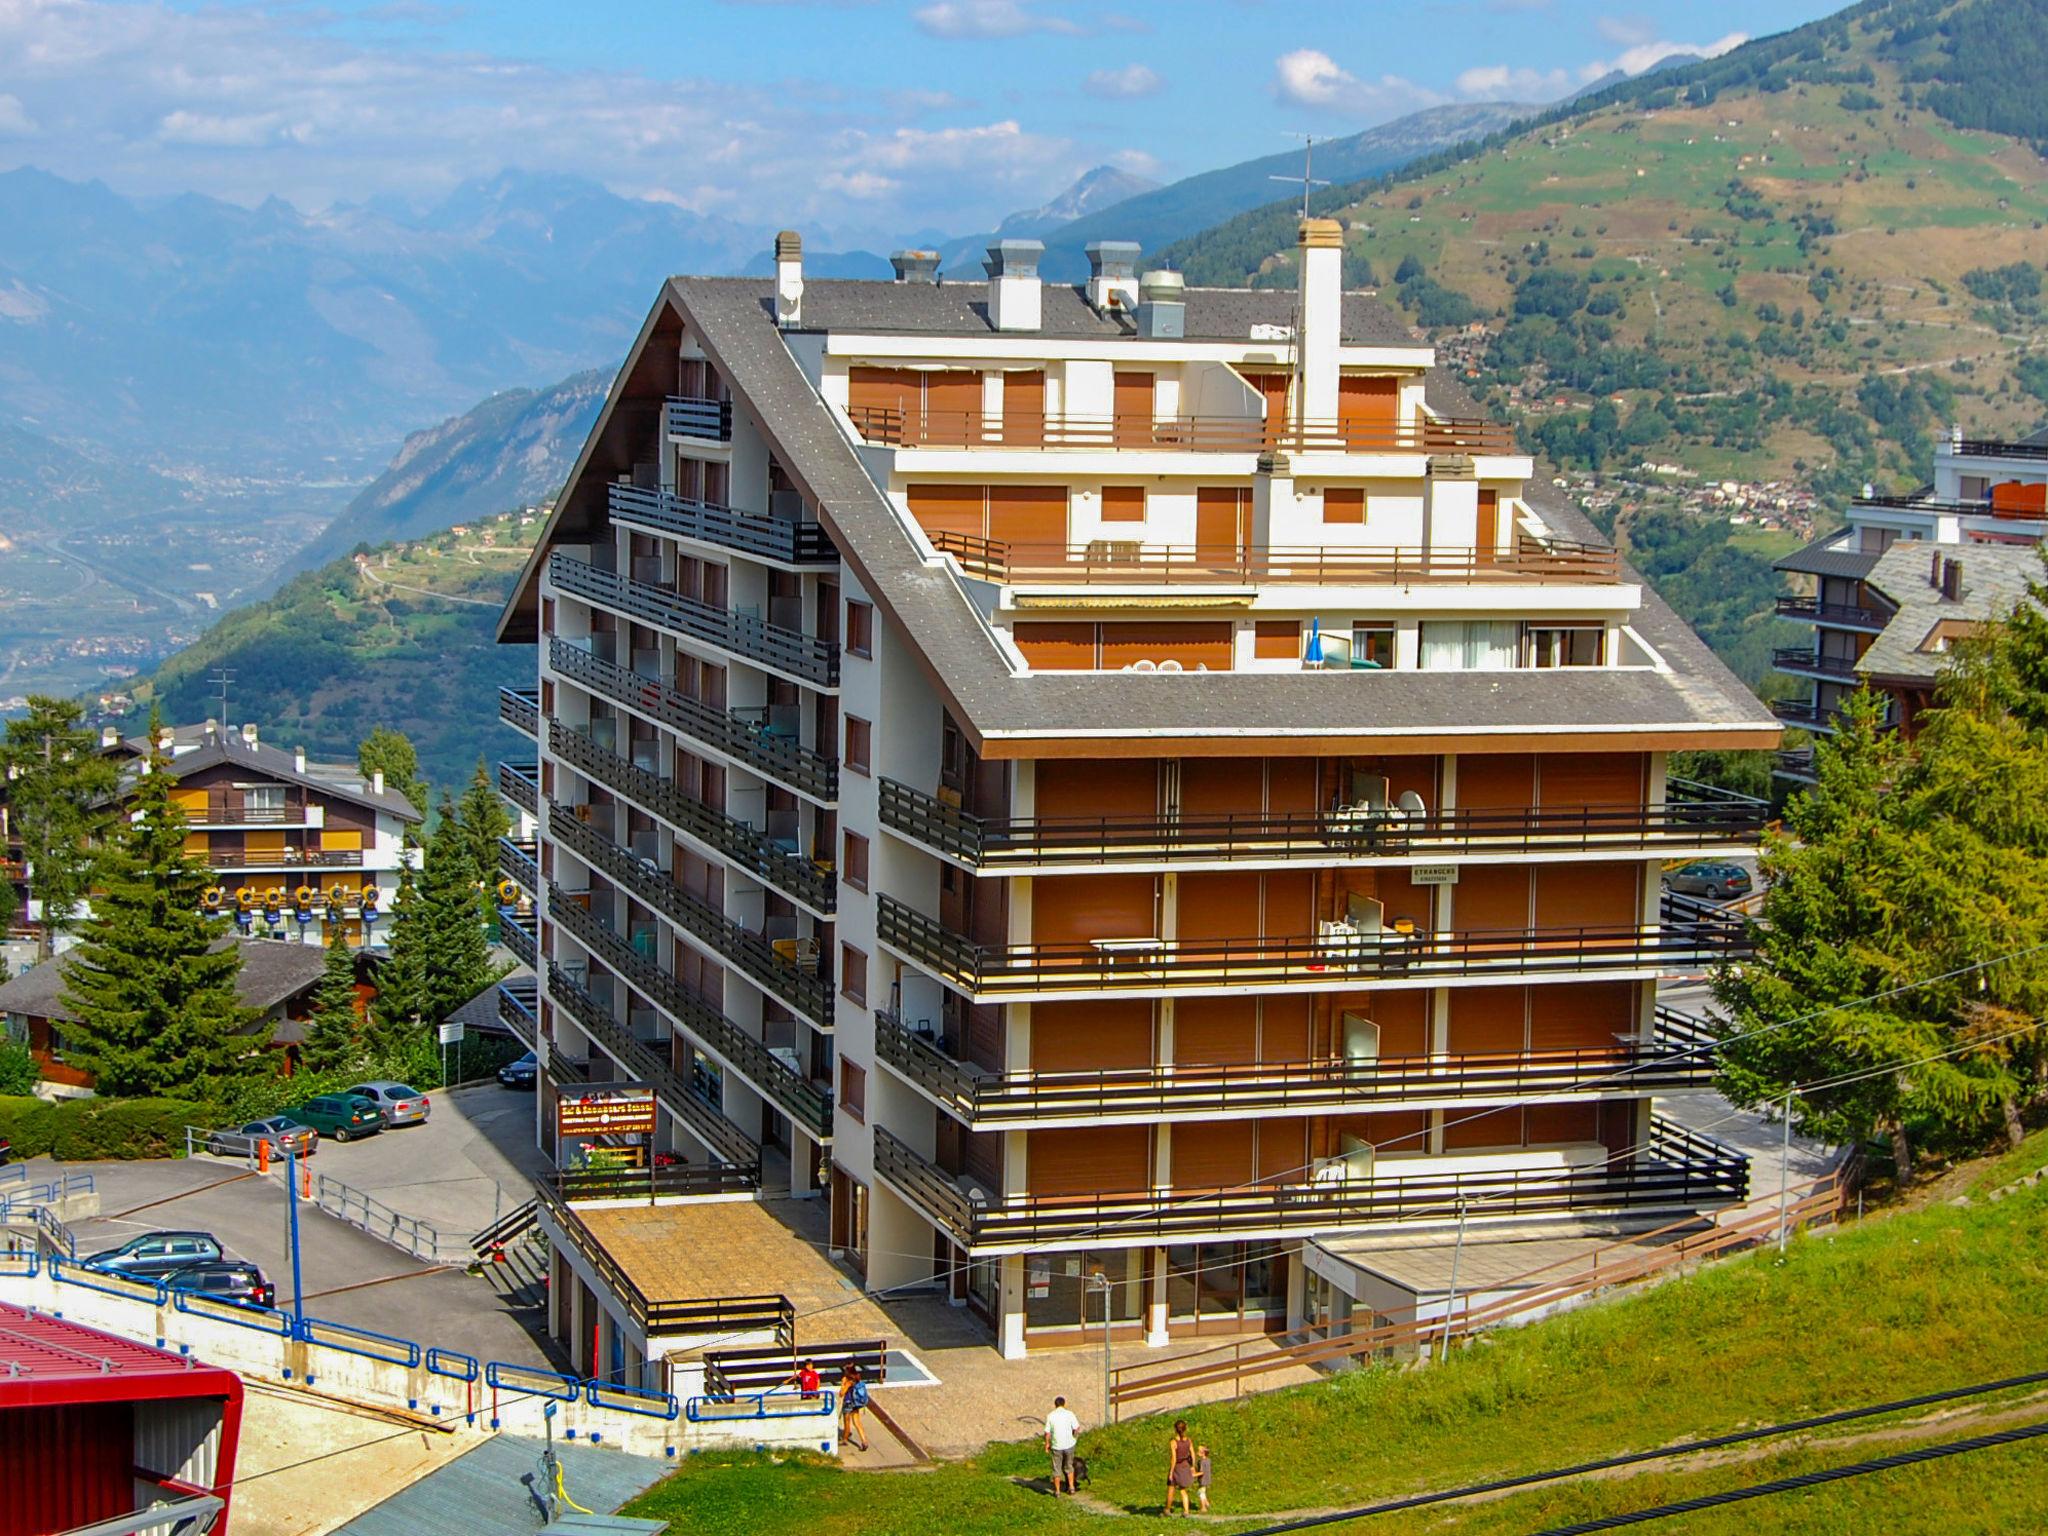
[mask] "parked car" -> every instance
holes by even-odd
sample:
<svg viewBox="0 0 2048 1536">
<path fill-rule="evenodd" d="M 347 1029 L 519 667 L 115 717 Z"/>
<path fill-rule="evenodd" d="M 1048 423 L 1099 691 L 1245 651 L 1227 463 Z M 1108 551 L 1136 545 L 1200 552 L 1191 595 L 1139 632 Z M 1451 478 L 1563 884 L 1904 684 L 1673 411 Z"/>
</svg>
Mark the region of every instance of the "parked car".
<svg viewBox="0 0 2048 1536">
<path fill-rule="evenodd" d="M 386 1125 L 391 1127 L 425 1123 L 429 1116 L 430 1100 L 416 1089 L 402 1083 L 390 1081 L 376 1081 L 353 1086 L 347 1092 L 369 1100 L 383 1112 Z"/>
<path fill-rule="evenodd" d="M 340 1142 L 378 1133 L 385 1125 L 385 1113 L 372 1101 L 351 1092 L 317 1096 L 291 1111 L 292 1118 Z"/>
<path fill-rule="evenodd" d="M 224 1259 L 190 1265 L 164 1276 L 163 1283 L 171 1290 L 197 1293 L 217 1300 L 266 1308 L 275 1306 L 276 1290 L 256 1264 Z"/>
<path fill-rule="evenodd" d="M 536 1087 L 538 1068 L 536 1052 L 530 1050 L 498 1069 L 497 1077 L 504 1086 L 517 1089 L 532 1089 Z"/>
<path fill-rule="evenodd" d="M 1694 861 L 1666 873 L 1663 878 L 1664 885 L 1671 891 L 1719 900 L 1726 897 L 1747 895 L 1754 889 L 1754 883 L 1748 871 L 1740 865 L 1716 861 Z"/>
<path fill-rule="evenodd" d="M 207 1151 L 214 1156 L 248 1157 L 256 1155 L 260 1145 L 268 1144 L 270 1157 L 282 1159 L 287 1152 L 300 1157 L 312 1155 L 317 1148 L 318 1131 L 288 1115 L 280 1115 L 246 1123 L 237 1128 L 217 1131 L 208 1136 Z"/>
<path fill-rule="evenodd" d="M 212 1234 L 199 1231 L 157 1231 L 138 1235 L 118 1247 L 92 1254 L 82 1262 L 88 1267 L 138 1278 L 157 1279 L 197 1264 L 221 1260 L 223 1256 L 219 1242 Z"/>
</svg>

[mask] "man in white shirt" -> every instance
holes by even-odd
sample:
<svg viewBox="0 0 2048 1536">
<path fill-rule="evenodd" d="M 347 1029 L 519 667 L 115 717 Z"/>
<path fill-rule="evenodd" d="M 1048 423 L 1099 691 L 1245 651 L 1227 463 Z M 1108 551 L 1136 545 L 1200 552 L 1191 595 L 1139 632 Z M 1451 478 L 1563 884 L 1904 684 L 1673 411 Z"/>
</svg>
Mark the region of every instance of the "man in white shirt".
<svg viewBox="0 0 2048 1536">
<path fill-rule="evenodd" d="M 1067 1408 L 1065 1396 L 1058 1396 L 1052 1409 L 1045 1418 L 1045 1444 L 1051 1461 L 1053 1493 L 1058 1496 L 1064 1476 L 1067 1494 L 1076 1494 L 1076 1451 L 1080 1423 L 1075 1414 Z"/>
</svg>

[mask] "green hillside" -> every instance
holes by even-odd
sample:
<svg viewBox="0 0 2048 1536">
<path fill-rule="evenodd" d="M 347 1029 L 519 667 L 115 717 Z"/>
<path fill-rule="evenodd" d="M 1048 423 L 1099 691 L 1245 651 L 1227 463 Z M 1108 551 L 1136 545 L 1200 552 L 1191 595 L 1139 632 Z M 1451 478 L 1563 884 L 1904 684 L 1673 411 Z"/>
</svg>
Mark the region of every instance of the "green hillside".
<svg viewBox="0 0 2048 1536">
<path fill-rule="evenodd" d="M 532 682 L 535 664 L 530 648 L 495 645 L 493 635 L 499 610 L 539 531 L 538 517 L 514 512 L 333 562 L 293 579 L 270 599 L 231 612 L 137 687 L 136 722 L 145 718 L 153 699 L 173 722 L 198 720 L 218 710 L 218 687 L 209 681 L 223 665 L 233 673 L 228 709 L 232 722 L 255 721 L 267 740 L 282 746 L 304 745 L 315 757 L 351 759 L 360 740 L 381 723 L 412 737 L 427 776 L 437 788 L 460 788 L 480 753 L 492 759 L 521 756 L 519 740 L 497 722 L 498 687 Z"/>
<path fill-rule="evenodd" d="M 2037 426 L 2048 390 L 2041 293 L 2048 215 L 2048 97 L 2039 90 L 2048 0 L 1870 0 L 1831 17 L 1714 59 L 1627 81 L 1464 150 L 1437 156 L 1387 180 L 1331 189 L 1317 204 L 1347 225 L 1348 268 L 1441 337 L 1478 326 L 1456 349 L 1475 387 L 1565 469 L 1613 470 L 1657 460 L 1710 478 L 1793 479 L 1838 500 L 1868 481 L 1903 489 L 1924 480 L 1932 435 L 1953 421 L 1987 435 Z M 1293 213 L 1275 205 L 1168 248 L 1163 256 L 1200 282 L 1291 283 Z"/>
</svg>

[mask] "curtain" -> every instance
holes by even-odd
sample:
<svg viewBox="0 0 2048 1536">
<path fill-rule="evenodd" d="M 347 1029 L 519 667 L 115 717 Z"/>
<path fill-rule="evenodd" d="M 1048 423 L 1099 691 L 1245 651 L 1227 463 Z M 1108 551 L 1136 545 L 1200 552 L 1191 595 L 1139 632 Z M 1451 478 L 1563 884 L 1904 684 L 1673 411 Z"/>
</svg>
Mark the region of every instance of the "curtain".
<svg viewBox="0 0 2048 1536">
<path fill-rule="evenodd" d="M 1421 667 L 1426 670 L 1506 670 L 1516 666 L 1520 626 L 1512 621 L 1425 621 L 1421 626 Z"/>
</svg>

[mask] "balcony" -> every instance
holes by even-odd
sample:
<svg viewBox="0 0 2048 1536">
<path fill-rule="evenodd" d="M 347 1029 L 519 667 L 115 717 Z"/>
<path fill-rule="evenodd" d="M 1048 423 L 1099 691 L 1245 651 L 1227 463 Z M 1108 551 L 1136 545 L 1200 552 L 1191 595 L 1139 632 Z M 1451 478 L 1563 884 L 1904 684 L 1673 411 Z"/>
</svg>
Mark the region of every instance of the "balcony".
<svg viewBox="0 0 2048 1536">
<path fill-rule="evenodd" d="M 1273 422 L 1258 417 L 1189 415 L 1161 419 L 1139 415 L 1092 416 L 1065 413 L 993 418 L 980 411 L 905 410 L 892 407 L 855 406 L 848 413 L 856 432 L 869 444 L 903 448 L 984 448 L 1243 453 L 1426 454 L 1519 455 L 1512 427 L 1476 418 L 1425 419 L 1403 422 L 1317 420 Z"/>
<path fill-rule="evenodd" d="M 1755 842 L 1770 814 L 1765 802 L 1689 781 L 1671 780 L 1667 803 L 1644 807 L 1585 807 L 1409 813 L 1396 806 L 1338 808 L 1322 812 L 1082 818 L 983 819 L 889 778 L 878 781 L 881 824 L 942 856 L 983 872 L 1117 865 L 1226 863 L 1315 864 L 1599 851 L 1661 852 Z"/>
<path fill-rule="evenodd" d="M 1609 1048 L 1562 1052 L 1278 1062 L 1204 1066 L 1173 1065 L 1083 1072 L 991 1072 L 952 1056 L 930 1032 L 910 1029 L 890 1010 L 875 1010 L 876 1050 L 880 1059 L 961 1124 L 976 1131 L 1081 1123 L 1127 1124 L 1180 1119 L 1249 1118 L 1320 1113 L 1352 1113 L 1387 1107 L 1546 1102 L 1708 1087 L 1712 1084 L 1714 1039 L 1698 1021 L 1661 1008 L 1651 1041 L 1619 1039 Z"/>
<path fill-rule="evenodd" d="M 187 823 L 196 827 L 257 826 L 307 826 L 309 807 L 303 803 L 276 805 L 232 804 L 224 802 L 215 802 L 202 806 L 182 807 Z"/>
<path fill-rule="evenodd" d="M 1888 625 L 1891 615 L 1874 608 L 1821 602 L 1817 597 L 1795 596 L 1780 596 L 1776 601 L 1776 611 L 1779 616 L 1834 627 L 1881 631 Z"/>
<path fill-rule="evenodd" d="M 1092 1246 L 1276 1237 L 1299 1232 L 1333 1232 L 1415 1221 L 1449 1223 L 1462 1205 L 1483 1217 L 1618 1214 L 1639 1211 L 1700 1210 L 1738 1203 L 1748 1194 L 1748 1160 L 1732 1150 L 1659 1120 L 1649 1145 L 1629 1163 L 1570 1170 L 1517 1170 L 1399 1175 L 1400 1160 L 1384 1158 L 1370 1176 L 1204 1190 L 1139 1191 L 1081 1196 L 1001 1196 L 962 1183 L 880 1126 L 874 1132 L 874 1172 L 971 1254 L 982 1256 L 1062 1245 Z"/>
<path fill-rule="evenodd" d="M 501 761 L 497 766 L 497 781 L 499 792 L 503 797 L 528 815 L 538 815 L 538 778 L 534 765 L 518 765 Z"/>
<path fill-rule="evenodd" d="M 1786 725 L 1821 734 L 1832 734 L 1836 728 L 1836 710 L 1831 707 L 1823 708 L 1810 699 L 1780 699 L 1770 701 L 1770 708 L 1775 717 Z"/>
<path fill-rule="evenodd" d="M 801 857 L 794 849 L 783 847 L 762 832 L 687 795 L 669 781 L 550 719 L 548 726 L 549 750 L 565 763 L 726 858 L 733 867 L 768 884 L 823 917 L 834 914 L 837 880 L 830 865 Z"/>
<path fill-rule="evenodd" d="M 1810 647 L 1779 647 L 1773 651 L 1773 669 L 1782 673 L 1817 677 L 1854 683 L 1858 678 L 1856 658 L 1819 655 Z"/>
<path fill-rule="evenodd" d="M 510 838 L 500 838 L 498 844 L 498 867 L 501 873 L 518 885 L 531 897 L 541 888 L 536 859 L 536 844 L 532 842 L 520 842 Z"/>
<path fill-rule="evenodd" d="M 831 1029 L 833 1020 L 833 1002 L 830 984 L 817 970 L 803 967 L 777 949 L 776 941 L 736 923 L 699 898 L 679 888 L 659 868 L 618 847 L 561 806 L 549 804 L 549 828 L 552 838 L 665 916 L 738 971 L 823 1031 Z M 801 946 L 788 940 L 792 952 Z"/>
<path fill-rule="evenodd" d="M 529 1050 L 536 1050 L 539 1036 L 537 985 L 532 977 L 506 979 L 497 988 L 497 1010 L 499 1019 L 516 1039 Z"/>
<path fill-rule="evenodd" d="M 670 492 L 613 484 L 608 487 L 608 510 L 615 523 L 712 544 L 749 556 L 794 565 L 837 564 L 838 554 L 820 523 L 737 511 L 724 505 L 681 497 Z"/>
<path fill-rule="evenodd" d="M 2022 459 L 2048 459 L 2048 444 L 1990 439 L 1953 439 L 1946 442 L 1938 440 L 1935 445 L 1937 453 L 1943 450 L 1965 457 L 1992 457 Z"/>
<path fill-rule="evenodd" d="M 517 915 L 509 911 L 501 911 L 499 918 L 499 930 L 500 942 L 519 962 L 530 968 L 537 968 L 537 938 L 533 929 L 522 924 Z"/>
<path fill-rule="evenodd" d="M 551 669 L 589 691 L 635 711 L 808 798 L 828 804 L 837 802 L 838 770 L 836 760 L 803 747 L 795 735 L 778 730 L 766 720 L 755 722 L 736 712 L 723 711 L 682 694 L 659 681 L 602 660 L 586 650 L 555 637 L 550 644 Z"/>
<path fill-rule="evenodd" d="M 365 862 L 365 853 L 360 849 L 323 849 L 288 846 L 266 849 L 230 846 L 224 847 L 215 844 L 202 856 L 218 876 L 244 871 L 285 871 L 306 868 L 362 868 Z"/>
<path fill-rule="evenodd" d="M 547 967 L 547 988 L 550 999 L 570 1016 L 634 1080 L 651 1086 L 659 1099 L 715 1156 L 743 1173 L 751 1185 L 759 1185 L 761 1148 L 677 1074 L 667 1058 L 666 1042 L 643 1041 L 615 1019 L 608 1007 L 552 960 Z"/>
<path fill-rule="evenodd" d="M 1489 552 L 1469 548 L 1357 547 L 1148 546 L 1137 540 L 1100 539 L 1083 545 L 1010 543 L 939 530 L 926 535 L 936 551 L 953 556 L 968 576 L 1011 586 L 1257 585 L 1291 583 L 1321 586 L 1383 586 L 1416 584 L 1610 584 L 1620 579 L 1619 555 L 1605 546 L 1522 538 L 1513 551 Z"/>
<path fill-rule="evenodd" d="M 754 616 L 715 606 L 602 568 L 557 550 L 549 558 L 549 575 L 558 590 L 676 634 L 817 688 L 834 689 L 839 681 L 839 648 Z"/>
<path fill-rule="evenodd" d="M 668 436 L 729 443 L 731 438 L 732 406 L 730 401 L 704 397 L 670 397 L 665 404 L 665 425 Z"/>
<path fill-rule="evenodd" d="M 980 946 L 886 894 L 877 897 L 877 932 L 882 943 L 974 1001 L 1074 998 L 1120 993 L 1179 995 L 1224 989 L 1334 991 L 1387 982 L 1536 979 L 1702 969 L 1750 954 L 1751 942 L 1741 921 L 1666 898 L 1666 920 L 1656 925 L 1432 933 L 1358 930 L 1329 923 L 1317 938 L 1252 937 L 1187 941 L 1135 936 L 1075 944 Z"/>
<path fill-rule="evenodd" d="M 797 1125 L 816 1140 L 829 1141 L 834 1130 L 831 1093 L 802 1076 L 767 1047 L 695 995 L 586 908 L 550 886 L 550 913 L 597 959 L 653 1001 L 671 1020 L 762 1096 L 778 1106 Z"/>
<path fill-rule="evenodd" d="M 1815 749 L 1810 746 L 1781 750 L 1774 753 L 1773 772 L 1775 776 L 1802 782 L 1811 783 L 1816 780 Z"/>
<path fill-rule="evenodd" d="M 501 721 L 537 741 L 539 733 L 539 694 L 537 688 L 519 688 L 501 687 L 499 691 L 499 713 Z"/>
</svg>

